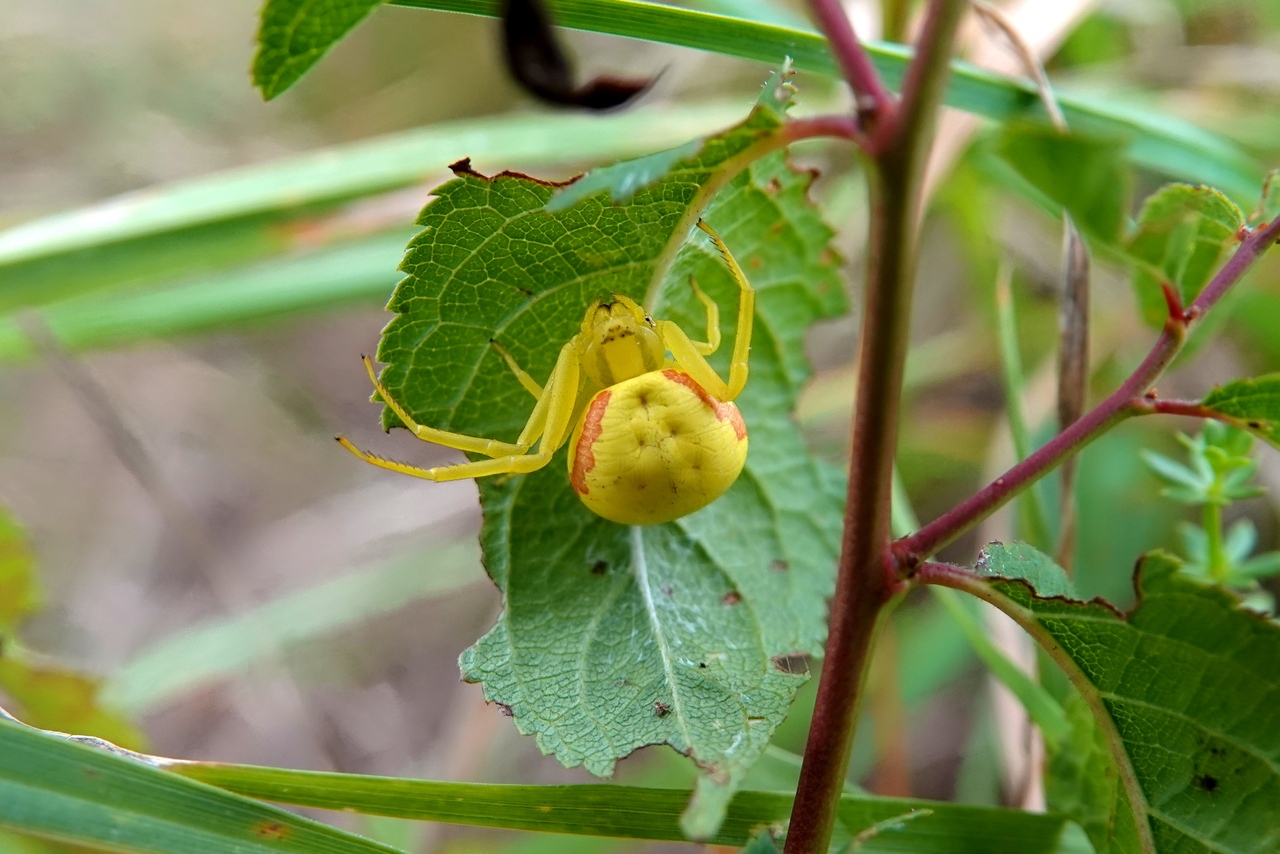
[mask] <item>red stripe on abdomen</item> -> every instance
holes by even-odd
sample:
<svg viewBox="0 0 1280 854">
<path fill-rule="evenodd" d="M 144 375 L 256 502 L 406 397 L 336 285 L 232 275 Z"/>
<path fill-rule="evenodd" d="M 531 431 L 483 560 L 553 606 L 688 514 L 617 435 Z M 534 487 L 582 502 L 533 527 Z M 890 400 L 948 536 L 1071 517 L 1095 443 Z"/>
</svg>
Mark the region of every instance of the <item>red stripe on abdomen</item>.
<svg viewBox="0 0 1280 854">
<path fill-rule="evenodd" d="M 593 399 L 584 417 L 583 425 L 574 454 L 574 461 L 570 475 L 571 484 L 579 494 L 584 495 L 590 492 L 585 477 L 596 465 L 593 447 L 603 431 L 602 421 L 612 395 L 609 390 L 604 390 Z"/>
</svg>

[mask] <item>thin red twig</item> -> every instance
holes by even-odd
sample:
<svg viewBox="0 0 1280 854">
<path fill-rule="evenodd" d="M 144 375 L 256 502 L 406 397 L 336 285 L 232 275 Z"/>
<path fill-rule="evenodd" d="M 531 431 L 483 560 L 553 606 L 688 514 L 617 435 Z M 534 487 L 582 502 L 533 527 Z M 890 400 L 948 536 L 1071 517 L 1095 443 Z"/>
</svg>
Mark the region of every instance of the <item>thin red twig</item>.
<svg viewBox="0 0 1280 854">
<path fill-rule="evenodd" d="M 811 0 L 810 5 L 816 20 L 857 99 L 857 114 L 862 118 L 864 125 L 871 129 L 891 122 L 896 105 L 895 98 L 884 85 L 868 54 L 855 34 L 852 24 L 839 0 Z"/>
<path fill-rule="evenodd" d="M 1170 313 L 1163 332 L 1139 367 L 1115 392 L 1038 450 L 970 497 L 917 532 L 894 543 L 893 552 L 907 575 L 923 559 L 933 554 L 968 530 L 1110 427 L 1130 416 L 1156 411 L 1144 395 L 1180 350 L 1190 326 L 1212 308 L 1264 252 L 1280 238 L 1280 218 L 1273 222 L 1259 227 L 1246 237 L 1235 253 L 1187 309 L 1182 311 L 1177 300 L 1170 300 Z"/>
</svg>

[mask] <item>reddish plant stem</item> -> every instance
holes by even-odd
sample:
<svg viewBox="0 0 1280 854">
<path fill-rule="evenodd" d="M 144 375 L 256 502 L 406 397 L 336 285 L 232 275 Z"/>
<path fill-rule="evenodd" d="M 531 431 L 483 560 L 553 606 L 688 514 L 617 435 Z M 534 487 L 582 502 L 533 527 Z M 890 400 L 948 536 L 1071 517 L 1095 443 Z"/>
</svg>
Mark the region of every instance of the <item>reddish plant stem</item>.
<svg viewBox="0 0 1280 854">
<path fill-rule="evenodd" d="M 931 0 L 917 55 L 907 75 L 900 106 L 877 96 L 874 132 L 887 143 L 876 151 L 869 170 L 871 227 L 848 498 L 835 594 L 831 605 L 830 628 L 816 702 L 786 844 L 786 854 L 826 854 L 851 751 L 871 644 L 901 583 L 896 580 L 889 544 L 890 493 L 918 238 L 918 219 L 925 161 L 932 138 L 941 93 L 950 68 L 951 46 L 966 4 L 961 0 Z M 839 7 L 831 0 L 812 0 L 837 55 L 865 57 Z M 856 63 L 845 69 L 856 92 L 869 84 Z"/>
<path fill-rule="evenodd" d="M 850 140 L 865 148 L 866 141 L 856 120 L 848 115 L 822 115 L 791 120 L 787 122 L 780 134 L 783 139 L 783 145 L 802 140 L 827 137 Z"/>
<path fill-rule="evenodd" d="M 816 20 L 855 95 L 858 115 L 868 128 L 892 124 L 897 101 L 884 85 L 869 56 L 858 39 L 840 0 L 811 0 L 810 5 Z"/>
<path fill-rule="evenodd" d="M 1127 417 L 1159 411 L 1144 395 L 1168 366 L 1180 349 L 1192 324 L 1204 315 L 1243 275 L 1246 271 L 1280 236 L 1280 217 L 1274 222 L 1261 226 L 1246 237 L 1235 253 L 1187 309 L 1181 310 L 1176 299 L 1170 298 L 1170 313 L 1163 332 L 1139 367 L 1115 392 L 1035 452 L 970 497 L 917 532 L 896 542 L 892 550 L 898 563 L 908 573 L 923 559 L 933 554 L 971 528 L 1106 430 Z M 1179 414 L 1206 414 L 1185 412 Z"/>
<path fill-rule="evenodd" d="M 1238 423 L 1239 419 L 1233 419 L 1206 407 L 1198 402 L 1191 401 L 1157 400 L 1145 398 L 1137 404 L 1141 413 L 1180 415 L 1183 416 L 1221 420 L 1234 424 Z"/>
</svg>

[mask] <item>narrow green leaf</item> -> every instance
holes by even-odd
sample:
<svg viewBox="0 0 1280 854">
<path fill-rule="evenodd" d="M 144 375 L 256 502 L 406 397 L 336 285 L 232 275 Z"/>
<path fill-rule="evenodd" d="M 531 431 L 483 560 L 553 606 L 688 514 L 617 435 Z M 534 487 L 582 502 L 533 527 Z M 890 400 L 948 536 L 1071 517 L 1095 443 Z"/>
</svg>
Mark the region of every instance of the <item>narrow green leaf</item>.
<svg viewBox="0 0 1280 854">
<path fill-rule="evenodd" d="M 124 195 L 85 207 L 20 224 L 0 232 L 0 310 L 47 304 L 76 294 L 178 282 L 272 256 L 303 256 L 315 247 L 410 223 L 364 210 L 333 211 L 342 202 L 422 182 L 440 175 L 448 163 L 469 156 L 482 163 L 567 164 L 643 154 L 722 127 L 741 118 L 741 103 L 720 102 L 635 110 L 608 116 L 558 115 L 517 115 L 446 123 L 311 152 L 258 167 L 237 169 Z M 381 272 L 393 275 L 394 262 Z"/>
<path fill-rule="evenodd" d="M 0 829 L 113 852 L 155 852 L 159 854 L 329 854 L 395 854 L 392 849 L 287 812 L 153 767 L 143 762 L 56 737 L 0 719 Z"/>
<path fill-rule="evenodd" d="M 993 544 L 984 551 L 983 576 L 956 584 L 1001 608 L 1031 633 L 1064 669 L 1089 704 L 1120 771 L 1144 852 L 1212 851 L 1227 854 L 1254 854 L 1280 847 L 1280 696 L 1280 625 L 1242 607 L 1236 597 L 1224 589 L 1202 585 L 1180 572 L 1177 560 L 1158 553 L 1145 557 L 1138 572 L 1138 604 L 1124 615 L 1101 602 L 1073 600 L 1065 573 L 1029 548 Z M 1115 836 L 1128 837 L 1128 829 L 1114 828 Z M 1108 840 L 1094 837 L 1100 848 Z"/>
<path fill-rule="evenodd" d="M 253 80 L 266 100 L 271 100 L 289 88 L 345 35 L 369 15 L 383 0 L 266 0 L 262 11 L 258 39 L 259 48 L 253 64 Z"/>
<path fill-rule="evenodd" d="M 636 0 L 548 0 L 548 7 L 559 26 L 707 50 L 775 65 L 786 55 L 792 58 L 797 69 L 839 78 L 839 71 L 822 37 L 817 33 Z M 1058 91 L 1058 100 L 1071 127 L 1078 133 L 1129 140 L 1127 154 L 1132 162 L 1178 179 L 1213 185 L 1238 198 L 1254 199 L 1263 173 L 1257 162 L 1225 139 L 1163 113 L 1154 113 L 1114 95 L 1105 98 L 1078 96 Z M 1040 113 L 1039 92 L 1027 81 L 1002 77 L 959 61 L 954 66 L 945 100 L 947 105 L 997 120 Z M 899 86 L 910 52 L 908 48 L 890 43 L 870 43 L 866 45 L 876 67 L 891 88 Z M 497 0 L 393 0 L 395 5 L 496 17 L 500 8 Z"/>
<path fill-rule="evenodd" d="M 12 635 L 23 620 L 40 607 L 41 596 L 34 570 L 34 557 L 26 540 L 25 533 L 6 508 L 0 505 L 0 646 L 4 641 L 6 635 Z"/>
<path fill-rule="evenodd" d="M 236 674 L 262 658 L 319 638 L 375 615 L 387 613 L 424 598 L 453 591 L 481 576 L 478 549 L 473 543 L 433 549 L 430 553 L 416 553 L 367 570 L 357 571 L 262 605 L 251 611 L 203 625 L 192 626 L 145 649 L 110 675 L 100 698 L 105 705 L 136 715 L 154 710 L 181 695 Z"/>
<path fill-rule="evenodd" d="M 1173 184 L 1161 189 L 1147 199 L 1139 216 L 1137 231 L 1130 241 L 1128 249 L 1134 263 L 1133 281 L 1145 319 L 1154 326 L 1161 326 L 1168 314 L 1160 284 L 1167 282 L 1178 292 L 1184 305 L 1188 305 L 1196 298 L 1236 239 L 1236 234 L 1245 224 L 1245 218 L 1238 206 L 1219 191 L 1210 187 Z"/>
<path fill-rule="evenodd" d="M 1047 744 L 1054 747 L 1069 735 L 1071 726 L 1062 707 L 1043 687 L 999 650 L 991 640 L 977 615 L 969 609 L 969 603 L 953 591 L 943 588 L 934 588 L 931 592 L 951 617 L 961 628 L 967 641 L 989 671 L 1015 696 L 1044 735 Z"/>
<path fill-rule="evenodd" d="M 810 176 L 791 171 L 780 154 L 754 160 L 780 143 L 777 111 L 759 107 L 744 124 L 706 140 L 696 156 L 680 161 L 666 177 L 617 206 L 595 196 L 557 214 L 544 209 L 556 187 L 521 175 L 482 176 L 468 170 L 435 191 L 402 267 L 408 274 L 389 305 L 397 312 L 378 348 L 386 386 L 420 424 L 490 438 L 513 441 L 534 405 L 489 340 L 496 339 L 536 380 L 546 379 L 561 347 L 578 331 L 590 300 L 619 292 L 645 303 L 655 317 L 673 320 L 700 337 L 707 316 L 689 284 L 691 279 L 722 306 L 724 341 L 731 342 L 738 289 L 716 250 L 704 239 L 686 239 L 700 214 L 720 232 L 754 283 L 758 305 L 749 385 L 737 401 L 753 437 L 745 474 L 718 503 L 673 523 L 628 530 L 585 509 L 568 483 L 564 450 L 535 474 L 481 482 L 486 567 L 507 598 L 500 624 L 462 657 L 465 679 L 484 682 L 488 698 L 511 708 L 516 725 L 564 763 L 609 775 L 616 760 L 647 744 L 669 743 L 692 757 L 705 772 L 685 823 L 691 837 L 709 836 L 743 775 L 767 744 L 804 676 L 786 671 L 775 659 L 820 651 L 839 528 L 839 491 L 802 445 L 789 415 L 808 371 L 802 343 L 807 324 L 845 308 L 829 230 L 807 199 Z M 731 346 L 724 345 L 712 362 L 724 374 Z"/>
<path fill-rule="evenodd" d="M 1237 426 L 1248 430 L 1274 446 L 1280 447 L 1280 373 L 1255 378 L 1233 381 L 1215 389 L 1200 402 L 1204 407 L 1227 417 Z"/>
<path fill-rule="evenodd" d="M 529 786 L 442 782 L 324 773 L 208 763 L 184 763 L 171 767 L 174 772 L 249 796 L 281 803 L 476 826 L 665 841 L 683 841 L 679 818 L 690 793 L 685 790 L 602 785 Z M 837 808 L 841 826 L 851 834 L 922 808 L 934 811 L 932 816 L 914 821 L 866 846 L 863 851 L 963 854 L 1033 854 L 1040 852 L 1086 852 L 1091 850 L 1079 828 L 1058 816 L 928 801 L 845 795 Z M 709 842 L 744 847 L 762 826 L 787 820 L 794 795 L 786 793 L 740 791 L 731 800 L 723 823 Z"/>
<path fill-rule="evenodd" d="M 1062 133 L 1049 126 L 1012 121 L 1002 129 L 997 149 L 1018 173 L 1071 215 L 1072 219 L 1085 233 L 1108 242 L 1116 242 L 1125 222 L 1130 202 L 1131 170 L 1123 159 L 1127 143 L 1122 139 Z"/>
<path fill-rule="evenodd" d="M 1012 287 L 1012 269 L 1003 263 L 995 281 L 994 298 L 997 323 L 997 335 L 1005 394 L 1005 408 L 1015 452 L 1019 460 L 1025 459 L 1034 451 L 1024 409 L 1025 380 L 1019 343 L 1017 316 Z M 1015 499 L 1021 536 L 1048 549 L 1053 540 L 1040 491 L 1033 486 Z"/>
</svg>

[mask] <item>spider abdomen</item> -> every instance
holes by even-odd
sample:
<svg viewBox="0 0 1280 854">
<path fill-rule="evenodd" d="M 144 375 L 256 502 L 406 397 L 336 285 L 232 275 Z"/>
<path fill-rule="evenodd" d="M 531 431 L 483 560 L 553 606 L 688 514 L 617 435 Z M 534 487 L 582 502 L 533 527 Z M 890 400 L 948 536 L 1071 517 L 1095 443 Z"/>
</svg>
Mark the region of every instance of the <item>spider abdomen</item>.
<svg viewBox="0 0 1280 854">
<path fill-rule="evenodd" d="M 738 477 L 745 462 L 748 442 L 745 424 L 735 404 L 715 399 L 686 372 L 670 368 L 641 374 L 600 391 L 591 399 L 572 435 L 569 446 L 568 465 L 572 486 L 586 506 L 602 517 L 621 524 L 640 525 L 667 522 L 701 509 L 724 493 Z"/>
</svg>

